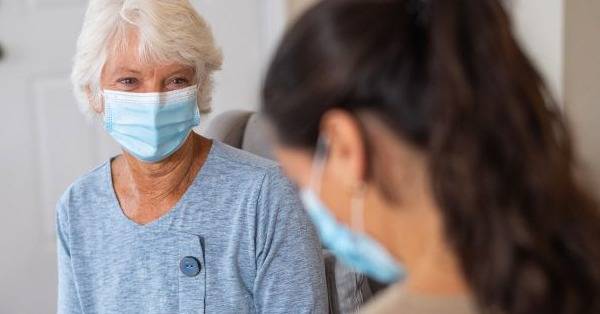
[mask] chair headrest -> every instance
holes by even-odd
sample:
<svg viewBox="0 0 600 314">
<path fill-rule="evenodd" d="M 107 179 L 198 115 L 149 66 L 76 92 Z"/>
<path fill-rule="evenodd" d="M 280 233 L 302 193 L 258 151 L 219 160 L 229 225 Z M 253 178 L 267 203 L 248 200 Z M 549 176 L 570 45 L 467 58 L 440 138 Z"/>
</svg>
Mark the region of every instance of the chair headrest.
<svg viewBox="0 0 600 314">
<path fill-rule="evenodd" d="M 273 145 L 271 138 L 268 134 L 267 122 L 263 115 L 259 113 L 253 113 L 249 118 L 246 125 L 241 148 L 244 150 L 260 156 L 266 158 L 274 160 L 273 152 L 272 151 Z"/>
</svg>

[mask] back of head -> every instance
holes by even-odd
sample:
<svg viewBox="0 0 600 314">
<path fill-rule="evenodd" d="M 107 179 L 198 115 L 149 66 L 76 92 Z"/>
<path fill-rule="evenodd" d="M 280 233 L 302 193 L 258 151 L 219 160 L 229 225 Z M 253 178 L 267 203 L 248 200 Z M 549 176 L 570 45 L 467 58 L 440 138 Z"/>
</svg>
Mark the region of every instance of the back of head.
<svg viewBox="0 0 600 314">
<path fill-rule="evenodd" d="M 301 17 L 286 35 L 270 67 L 263 92 L 264 110 L 284 144 L 313 150 L 318 137 L 320 119 L 329 109 L 342 109 L 357 115 L 364 111 L 373 113 L 400 138 L 426 154 L 435 198 L 441 208 L 446 238 L 460 260 L 462 270 L 481 308 L 512 314 L 529 313 L 600 313 L 600 214 L 597 204 L 574 176 L 576 164 L 569 133 L 561 113 L 541 78 L 515 40 L 509 19 L 500 0 L 328 0 L 319 4 Z M 394 187 L 388 187 L 389 195 L 393 199 Z"/>
</svg>

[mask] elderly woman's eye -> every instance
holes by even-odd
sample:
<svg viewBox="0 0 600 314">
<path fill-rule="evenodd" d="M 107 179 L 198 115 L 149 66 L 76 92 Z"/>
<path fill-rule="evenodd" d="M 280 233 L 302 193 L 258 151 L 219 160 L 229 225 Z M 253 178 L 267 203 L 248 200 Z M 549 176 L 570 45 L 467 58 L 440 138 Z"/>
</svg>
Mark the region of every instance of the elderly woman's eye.
<svg viewBox="0 0 600 314">
<path fill-rule="evenodd" d="M 123 78 L 118 81 L 118 82 L 124 85 L 132 85 L 136 83 L 137 83 L 137 79 L 133 78 Z"/>
<path fill-rule="evenodd" d="M 188 80 L 184 78 L 174 78 L 171 82 L 172 84 L 177 85 L 184 85 L 188 84 Z"/>
</svg>

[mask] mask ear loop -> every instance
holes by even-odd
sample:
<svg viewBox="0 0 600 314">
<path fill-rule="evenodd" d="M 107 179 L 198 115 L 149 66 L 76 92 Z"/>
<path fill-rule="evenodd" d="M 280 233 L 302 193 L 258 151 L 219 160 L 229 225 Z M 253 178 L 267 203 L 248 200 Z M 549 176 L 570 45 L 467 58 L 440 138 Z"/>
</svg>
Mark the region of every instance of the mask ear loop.
<svg viewBox="0 0 600 314">
<path fill-rule="evenodd" d="M 317 195 L 320 195 L 321 186 L 321 182 L 328 154 L 329 144 L 326 138 L 320 135 L 317 141 L 317 144 L 315 149 L 314 160 L 311 171 L 311 177 L 309 183 L 309 185 Z"/>
<path fill-rule="evenodd" d="M 316 146 L 309 185 L 318 196 L 320 194 L 322 178 L 328 155 L 329 149 L 329 144 L 327 138 L 324 136 L 319 136 Z M 360 183 L 357 187 L 355 192 L 351 200 L 351 213 L 350 222 L 352 229 L 356 230 L 362 233 L 364 232 L 364 197 L 366 190 L 366 186 L 364 183 Z"/>
<path fill-rule="evenodd" d="M 364 234 L 364 201 L 366 189 L 366 185 L 364 183 L 360 183 L 357 187 L 355 192 L 351 200 L 351 223 L 352 229 Z"/>
</svg>

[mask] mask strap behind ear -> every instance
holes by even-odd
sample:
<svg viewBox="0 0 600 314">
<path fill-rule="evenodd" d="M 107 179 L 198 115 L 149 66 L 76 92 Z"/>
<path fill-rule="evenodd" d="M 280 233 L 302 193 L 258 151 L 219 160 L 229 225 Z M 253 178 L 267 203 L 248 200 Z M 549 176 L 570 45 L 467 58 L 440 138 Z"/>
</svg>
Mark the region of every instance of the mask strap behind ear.
<svg viewBox="0 0 600 314">
<path fill-rule="evenodd" d="M 353 229 L 360 232 L 364 232 L 364 206 L 366 187 L 364 183 L 362 183 L 357 187 L 357 191 L 353 195 L 351 201 L 351 225 Z"/>
<path fill-rule="evenodd" d="M 325 136 L 320 135 L 317 141 L 312 167 L 311 176 L 309 184 L 312 189 L 318 194 L 320 193 L 321 185 L 321 181 L 323 174 L 328 155 L 329 145 L 328 141 Z"/>
<path fill-rule="evenodd" d="M 322 177 L 327 160 L 329 151 L 329 142 L 325 136 L 320 135 L 317 141 L 311 173 L 310 186 L 318 196 L 320 193 Z M 366 187 L 364 183 L 361 183 L 351 200 L 351 228 L 360 232 L 364 232 L 364 200 Z"/>
</svg>

